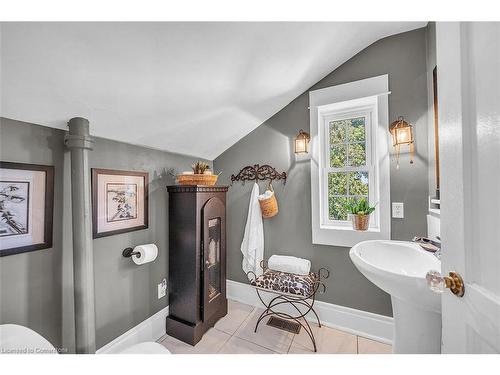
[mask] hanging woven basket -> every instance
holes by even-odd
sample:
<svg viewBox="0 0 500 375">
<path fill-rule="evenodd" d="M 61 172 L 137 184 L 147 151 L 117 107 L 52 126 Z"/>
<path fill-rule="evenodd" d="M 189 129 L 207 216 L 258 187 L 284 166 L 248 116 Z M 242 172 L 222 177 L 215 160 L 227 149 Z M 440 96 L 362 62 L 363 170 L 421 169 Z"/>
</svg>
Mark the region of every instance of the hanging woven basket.
<svg viewBox="0 0 500 375">
<path fill-rule="evenodd" d="M 270 218 L 278 214 L 278 206 L 276 197 L 273 189 L 271 184 L 270 184 L 267 190 L 271 191 L 272 193 L 270 197 L 268 198 L 263 199 L 259 199 L 259 203 L 261 210 L 263 218 Z"/>
</svg>

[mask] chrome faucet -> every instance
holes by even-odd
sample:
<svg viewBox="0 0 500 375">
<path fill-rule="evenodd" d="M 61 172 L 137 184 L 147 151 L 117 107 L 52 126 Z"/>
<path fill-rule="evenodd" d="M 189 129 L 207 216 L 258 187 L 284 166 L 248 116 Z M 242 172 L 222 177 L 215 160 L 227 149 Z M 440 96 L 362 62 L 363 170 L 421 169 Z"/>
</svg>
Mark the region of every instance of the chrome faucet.
<svg viewBox="0 0 500 375">
<path fill-rule="evenodd" d="M 441 257 L 441 246 L 440 237 L 438 236 L 435 238 L 439 241 L 437 241 L 424 237 L 415 236 L 412 240 L 414 242 L 420 245 L 424 250 L 433 253 L 440 261 Z"/>
</svg>

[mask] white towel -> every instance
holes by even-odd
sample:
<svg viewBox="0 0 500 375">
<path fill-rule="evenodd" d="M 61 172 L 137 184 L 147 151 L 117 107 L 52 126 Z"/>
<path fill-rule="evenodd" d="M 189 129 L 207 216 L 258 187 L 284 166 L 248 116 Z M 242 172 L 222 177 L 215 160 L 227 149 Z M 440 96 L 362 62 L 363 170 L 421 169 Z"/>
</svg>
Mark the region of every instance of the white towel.
<svg viewBox="0 0 500 375">
<path fill-rule="evenodd" d="M 274 193 L 274 192 L 270 190 L 266 190 L 265 193 L 262 194 L 258 196 L 258 199 L 261 200 L 265 200 L 271 197 Z"/>
<path fill-rule="evenodd" d="M 262 214 L 258 200 L 259 192 L 259 187 L 257 183 L 255 183 L 253 188 L 251 194 L 247 219 L 243 240 L 241 244 L 241 251 L 243 254 L 243 258 L 242 267 L 245 272 L 252 271 L 258 276 L 262 275 L 262 270 L 260 267 L 260 262 L 262 261 L 264 253 L 264 236 Z"/>
<path fill-rule="evenodd" d="M 268 261 L 268 267 L 273 270 L 301 275 L 308 275 L 310 271 L 311 267 L 311 263 L 309 260 L 291 256 L 272 255 Z"/>
</svg>

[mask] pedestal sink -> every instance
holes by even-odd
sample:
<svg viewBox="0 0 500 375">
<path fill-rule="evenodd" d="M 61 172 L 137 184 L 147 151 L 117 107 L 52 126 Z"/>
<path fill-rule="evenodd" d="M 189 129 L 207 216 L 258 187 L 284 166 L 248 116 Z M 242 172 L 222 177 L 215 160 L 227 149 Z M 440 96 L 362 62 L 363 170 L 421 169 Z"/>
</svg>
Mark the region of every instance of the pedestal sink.
<svg viewBox="0 0 500 375">
<path fill-rule="evenodd" d="M 400 241 L 394 241 L 375 240 L 361 242 L 351 248 L 349 255 L 358 270 L 373 283 L 391 295 L 394 321 L 393 353 L 441 353 L 441 304 L 440 295 L 433 293 L 428 287 L 426 281 L 426 273 L 430 270 L 441 271 L 441 262 L 431 253 L 424 250 L 416 243 Z"/>
</svg>

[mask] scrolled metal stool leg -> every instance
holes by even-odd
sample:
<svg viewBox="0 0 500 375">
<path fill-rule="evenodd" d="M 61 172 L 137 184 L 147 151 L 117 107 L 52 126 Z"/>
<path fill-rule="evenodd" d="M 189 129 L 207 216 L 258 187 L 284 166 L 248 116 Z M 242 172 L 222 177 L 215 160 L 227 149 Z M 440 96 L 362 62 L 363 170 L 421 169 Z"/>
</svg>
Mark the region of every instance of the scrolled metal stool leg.
<svg viewBox="0 0 500 375">
<path fill-rule="evenodd" d="M 264 310 L 263 312 L 258 319 L 256 324 L 255 326 L 254 333 L 256 333 L 259 325 L 260 323 L 265 317 L 268 312 L 268 310 Z"/>
<path fill-rule="evenodd" d="M 311 310 L 314 314 L 316 318 L 318 325 L 319 328 L 323 327 L 322 326 L 318 315 L 314 309 L 311 309 Z"/>
<path fill-rule="evenodd" d="M 316 318 L 319 328 L 323 327 L 322 326 L 318 315 L 313 307 L 314 306 L 315 298 L 316 293 L 315 292 L 312 298 L 312 303 L 310 304 L 310 308 L 312 312 L 313 312 L 316 317 Z"/>
<path fill-rule="evenodd" d="M 271 300 L 268 304 L 265 303 L 262 297 L 259 292 L 259 288 L 256 288 L 256 291 L 259 298 L 262 303 L 266 308 L 260 316 L 256 324 L 254 331 L 254 333 L 256 333 L 259 325 L 262 320 L 264 319 L 266 314 L 270 311 L 272 311 L 273 303 L 273 302 L 281 297 L 282 296 L 278 295 L 272 299 Z"/>
<path fill-rule="evenodd" d="M 320 327 L 319 318 L 316 313 L 312 307 L 314 300 L 310 305 L 307 300 L 300 297 L 290 297 L 282 295 L 278 295 L 278 296 L 272 299 L 267 306 L 267 308 L 261 315 L 257 323 L 256 328 L 254 332 L 257 332 L 257 327 L 263 319 L 268 316 L 275 315 L 282 318 L 289 319 L 296 321 L 306 332 L 310 338 L 313 345 L 314 352 L 317 352 L 317 348 L 313 330 L 309 323 L 305 317 L 308 312 L 312 310 L 316 316 L 318 320 Z M 279 305 L 287 303 L 294 307 L 297 311 L 299 315 L 295 316 L 282 312 L 274 311 L 273 308 Z M 297 303 L 306 306 L 307 310 L 306 312 L 302 312 L 295 304 Z M 304 324 L 303 322 L 299 319 L 304 319 Z M 279 301 L 280 298 L 284 301 Z M 260 296 L 258 289 L 257 292 Z"/>
<path fill-rule="evenodd" d="M 312 329 L 305 319 L 304 319 L 308 326 L 309 330 L 302 324 L 301 324 L 304 329 L 309 336 L 312 342 L 313 346 L 314 352 L 317 352 L 317 348 L 315 339 L 314 334 L 312 331 Z"/>
</svg>

